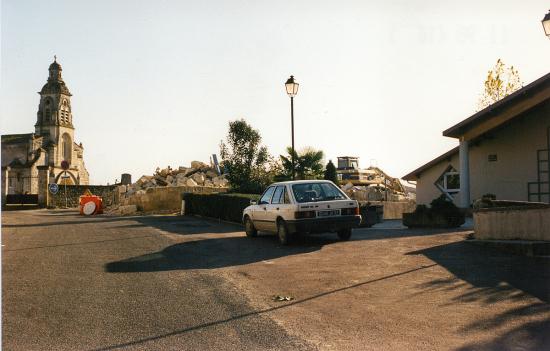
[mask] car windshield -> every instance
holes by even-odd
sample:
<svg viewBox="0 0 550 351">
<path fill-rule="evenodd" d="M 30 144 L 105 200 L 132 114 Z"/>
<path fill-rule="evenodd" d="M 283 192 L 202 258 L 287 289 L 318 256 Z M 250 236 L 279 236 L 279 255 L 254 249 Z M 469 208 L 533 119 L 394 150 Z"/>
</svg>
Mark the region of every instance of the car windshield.
<svg viewBox="0 0 550 351">
<path fill-rule="evenodd" d="M 304 183 L 296 184 L 292 185 L 292 189 L 297 202 L 299 203 L 335 200 L 347 199 L 344 193 L 338 189 L 334 184 L 326 182 L 328 183 Z"/>
</svg>

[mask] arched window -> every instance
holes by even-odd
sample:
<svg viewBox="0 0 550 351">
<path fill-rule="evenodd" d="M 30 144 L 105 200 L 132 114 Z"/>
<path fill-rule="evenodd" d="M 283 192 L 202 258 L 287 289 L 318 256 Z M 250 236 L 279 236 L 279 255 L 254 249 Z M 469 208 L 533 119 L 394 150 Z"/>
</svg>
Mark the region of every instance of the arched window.
<svg viewBox="0 0 550 351">
<path fill-rule="evenodd" d="M 62 135 L 62 154 L 63 160 L 67 160 L 65 161 L 71 162 L 72 150 L 72 141 L 70 136 L 66 133 Z"/>
<path fill-rule="evenodd" d="M 45 112 L 45 117 L 46 121 L 50 121 L 51 119 L 51 112 L 49 108 L 47 108 Z"/>
</svg>

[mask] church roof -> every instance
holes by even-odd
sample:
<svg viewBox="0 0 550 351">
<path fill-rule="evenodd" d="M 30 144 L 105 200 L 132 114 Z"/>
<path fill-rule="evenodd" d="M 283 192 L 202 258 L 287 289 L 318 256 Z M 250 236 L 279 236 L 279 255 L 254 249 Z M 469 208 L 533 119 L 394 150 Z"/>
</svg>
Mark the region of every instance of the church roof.
<svg viewBox="0 0 550 351">
<path fill-rule="evenodd" d="M 12 134 L 2 135 L 1 138 L 1 143 L 4 144 L 15 144 L 28 143 L 29 139 L 31 139 L 33 134 L 33 133 L 29 133 L 25 134 Z"/>
</svg>

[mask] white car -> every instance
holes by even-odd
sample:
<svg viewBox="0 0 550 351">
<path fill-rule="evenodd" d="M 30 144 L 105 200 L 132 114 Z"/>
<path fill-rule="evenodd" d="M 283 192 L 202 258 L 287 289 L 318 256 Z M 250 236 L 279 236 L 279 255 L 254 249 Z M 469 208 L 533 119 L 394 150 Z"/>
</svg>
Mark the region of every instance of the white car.
<svg viewBox="0 0 550 351">
<path fill-rule="evenodd" d="M 284 245 L 288 244 L 290 237 L 296 233 L 309 233 L 336 232 L 340 240 L 349 240 L 353 228 L 357 227 L 361 221 L 358 202 L 351 199 L 332 182 L 324 180 L 303 180 L 275 183 L 269 186 L 262 195 L 258 202 L 253 201 L 243 212 L 243 220 L 246 230 L 246 236 L 255 237 L 259 231 L 277 233 L 280 242 Z"/>
</svg>

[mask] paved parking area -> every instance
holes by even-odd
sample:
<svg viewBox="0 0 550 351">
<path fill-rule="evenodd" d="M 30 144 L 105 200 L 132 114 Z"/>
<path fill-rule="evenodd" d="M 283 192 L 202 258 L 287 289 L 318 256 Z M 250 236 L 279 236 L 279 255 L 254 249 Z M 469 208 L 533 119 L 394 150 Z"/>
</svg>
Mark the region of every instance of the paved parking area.
<svg viewBox="0 0 550 351">
<path fill-rule="evenodd" d="M 374 227 L 356 230 L 350 242 L 338 242 L 334 233 L 300 238 L 288 247 L 280 246 L 274 236 L 245 237 L 240 226 L 191 217 L 172 216 L 116 217 L 79 217 L 74 211 L 41 211 L 2 213 L 3 348 L 12 350 L 55 349 L 226 349 L 419 350 L 495 350 L 510 349 L 533 350 L 548 349 L 550 344 L 550 259 L 513 256 L 465 242 L 470 227 L 454 230 L 410 230 L 402 228 L 398 222 L 386 222 Z M 273 295 L 290 296 L 292 301 L 274 302 Z"/>
</svg>

